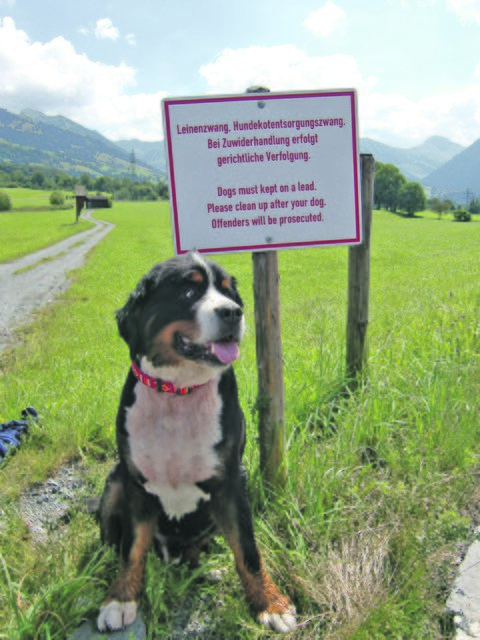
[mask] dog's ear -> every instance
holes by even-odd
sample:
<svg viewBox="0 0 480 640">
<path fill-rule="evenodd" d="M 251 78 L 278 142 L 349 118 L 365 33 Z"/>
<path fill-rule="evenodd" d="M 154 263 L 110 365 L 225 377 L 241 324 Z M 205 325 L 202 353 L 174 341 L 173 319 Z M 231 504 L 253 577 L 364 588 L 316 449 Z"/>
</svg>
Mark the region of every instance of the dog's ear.
<svg viewBox="0 0 480 640">
<path fill-rule="evenodd" d="M 115 315 L 120 336 L 130 346 L 131 350 L 136 350 L 135 347 L 138 335 L 138 330 L 137 323 L 142 304 L 151 288 L 152 282 L 151 274 L 149 273 L 140 280 L 135 289 L 130 295 L 125 305 L 117 310 Z"/>
<path fill-rule="evenodd" d="M 237 280 L 233 275 L 231 278 L 232 288 L 235 294 L 236 299 L 235 301 L 243 308 L 244 304 L 242 299 L 238 290 L 238 284 Z"/>
<path fill-rule="evenodd" d="M 132 300 L 132 296 L 130 296 L 126 304 L 115 312 L 115 315 L 120 336 L 122 337 L 125 342 L 129 343 L 129 337 L 131 332 L 129 326 L 130 325 L 129 318 L 131 318 L 133 311 L 134 302 Z"/>
</svg>

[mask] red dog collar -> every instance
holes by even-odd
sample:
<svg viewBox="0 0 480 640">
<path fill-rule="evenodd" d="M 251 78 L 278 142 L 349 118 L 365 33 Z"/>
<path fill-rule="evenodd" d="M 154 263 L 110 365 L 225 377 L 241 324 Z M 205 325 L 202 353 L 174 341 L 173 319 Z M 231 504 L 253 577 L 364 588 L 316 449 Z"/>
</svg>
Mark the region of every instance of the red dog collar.
<svg viewBox="0 0 480 640">
<path fill-rule="evenodd" d="M 176 387 L 173 383 L 161 380 L 162 379 L 155 378 L 145 373 L 132 362 L 132 370 L 137 379 L 146 386 L 158 391 L 160 393 L 172 393 L 178 395 L 186 395 L 190 393 L 195 389 L 204 385 L 194 385 L 190 387 Z"/>
</svg>

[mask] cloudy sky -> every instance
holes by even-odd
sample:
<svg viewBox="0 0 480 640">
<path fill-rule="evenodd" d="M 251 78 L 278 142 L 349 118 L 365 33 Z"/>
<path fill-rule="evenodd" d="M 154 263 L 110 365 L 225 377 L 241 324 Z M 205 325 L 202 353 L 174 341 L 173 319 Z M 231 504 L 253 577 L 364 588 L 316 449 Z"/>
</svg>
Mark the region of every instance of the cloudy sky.
<svg viewBox="0 0 480 640">
<path fill-rule="evenodd" d="M 115 140 L 135 137 L 149 141 L 163 138 L 160 110 L 162 96 L 191 96 L 218 93 L 242 93 L 249 85 L 261 83 L 274 91 L 353 88 L 358 90 L 360 134 L 386 143 L 409 148 L 432 135 L 442 135 L 467 146 L 480 137 L 480 0 L 135 0 L 0 0 L 0 107 L 15 111 L 30 107 L 51 115 L 62 114 Z"/>
</svg>

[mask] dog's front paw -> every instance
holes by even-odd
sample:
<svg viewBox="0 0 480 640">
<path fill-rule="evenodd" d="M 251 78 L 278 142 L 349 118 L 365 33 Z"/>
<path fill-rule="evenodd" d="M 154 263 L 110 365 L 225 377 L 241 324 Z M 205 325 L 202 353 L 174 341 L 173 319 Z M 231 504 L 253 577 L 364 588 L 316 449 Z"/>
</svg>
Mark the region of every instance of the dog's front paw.
<svg viewBox="0 0 480 640">
<path fill-rule="evenodd" d="M 288 606 L 284 611 L 280 610 L 278 606 L 273 605 L 268 608 L 259 615 L 259 621 L 264 627 L 278 632 L 287 633 L 293 631 L 296 627 L 296 611 L 293 605 Z"/>
<path fill-rule="evenodd" d="M 116 600 L 112 600 L 101 607 L 97 621 L 97 626 L 100 631 L 112 631 L 124 628 L 134 622 L 137 612 L 137 603 L 133 601 L 129 602 L 120 602 Z"/>
</svg>

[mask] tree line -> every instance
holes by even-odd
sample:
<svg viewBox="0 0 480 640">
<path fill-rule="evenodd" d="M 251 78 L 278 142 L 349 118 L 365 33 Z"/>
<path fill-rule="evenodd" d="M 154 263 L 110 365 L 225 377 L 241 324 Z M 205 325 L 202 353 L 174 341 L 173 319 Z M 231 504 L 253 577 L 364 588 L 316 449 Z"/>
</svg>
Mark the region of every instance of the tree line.
<svg viewBox="0 0 480 640">
<path fill-rule="evenodd" d="M 394 164 L 377 162 L 376 167 L 374 195 L 374 204 L 377 209 L 385 209 L 394 213 L 400 210 L 406 212 L 407 216 L 413 217 L 416 212 L 425 210 L 427 203 L 425 193 L 420 183 L 408 181 L 405 177 Z"/>
<path fill-rule="evenodd" d="M 168 187 L 165 179 L 160 178 L 156 181 L 138 179 L 128 176 L 112 178 L 108 176 L 95 176 L 85 173 L 75 176 L 59 170 L 41 166 L 22 165 L 4 162 L 0 164 L 0 187 L 20 187 L 45 190 L 73 191 L 77 185 L 81 185 L 91 192 L 98 192 L 111 194 L 115 200 L 154 200 L 168 198 Z"/>
<path fill-rule="evenodd" d="M 110 194 L 114 200 L 153 201 L 159 199 L 168 199 L 168 186 L 165 179 L 160 178 L 156 181 L 139 179 L 135 176 L 114 177 L 104 176 L 95 176 L 85 173 L 75 176 L 60 170 L 41 166 L 16 164 L 4 161 L 0 166 L 0 187 L 20 187 L 45 190 L 73 192 L 77 185 L 82 185 L 90 192 L 105 193 Z M 394 212 L 401 211 L 412 217 L 418 212 L 425 210 L 427 206 L 441 217 L 446 212 L 457 212 L 457 219 L 468 219 L 468 214 L 480 214 L 480 198 L 473 197 L 464 212 L 449 199 L 432 198 L 428 202 L 421 183 L 409 181 L 394 164 L 377 162 L 376 167 L 374 195 L 374 204 L 376 208 Z"/>
<path fill-rule="evenodd" d="M 428 201 L 421 183 L 409 181 L 394 164 L 377 162 L 376 167 L 374 194 L 374 204 L 377 209 L 385 209 L 394 213 L 399 211 L 405 212 L 407 216 L 412 217 L 418 212 L 425 210 L 427 206 L 441 217 L 444 213 L 452 212 L 456 220 L 463 221 L 469 221 L 472 214 L 480 213 L 480 199 L 472 198 L 466 209 L 456 206 L 452 200 L 433 197 Z"/>
</svg>

